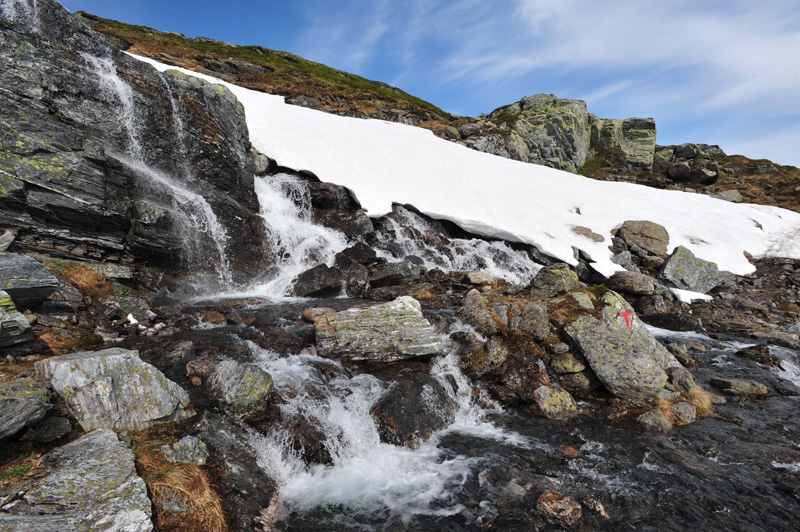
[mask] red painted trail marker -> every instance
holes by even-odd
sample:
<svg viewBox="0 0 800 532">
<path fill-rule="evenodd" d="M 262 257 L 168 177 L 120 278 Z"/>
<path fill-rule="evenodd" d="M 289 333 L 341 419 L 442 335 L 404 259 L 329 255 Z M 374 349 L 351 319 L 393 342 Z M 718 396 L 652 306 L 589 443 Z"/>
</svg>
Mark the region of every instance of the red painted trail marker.
<svg viewBox="0 0 800 532">
<path fill-rule="evenodd" d="M 619 317 L 623 317 L 625 321 L 627 329 L 631 327 L 631 320 L 632 312 L 629 310 L 625 310 L 619 314 Z"/>
</svg>

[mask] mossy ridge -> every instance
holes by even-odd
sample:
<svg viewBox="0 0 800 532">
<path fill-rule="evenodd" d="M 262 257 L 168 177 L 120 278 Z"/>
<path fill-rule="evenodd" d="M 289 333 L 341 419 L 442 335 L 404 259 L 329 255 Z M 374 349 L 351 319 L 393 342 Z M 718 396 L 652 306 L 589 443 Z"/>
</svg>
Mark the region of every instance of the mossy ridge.
<svg viewBox="0 0 800 532">
<path fill-rule="evenodd" d="M 208 56 L 218 60 L 231 59 L 245 61 L 270 68 L 273 72 L 259 73 L 247 73 L 239 83 L 244 86 L 285 95 L 303 94 L 314 96 L 318 94 L 343 97 L 349 100 L 376 100 L 408 110 L 426 111 L 438 118 L 451 119 L 450 115 L 432 104 L 409 94 L 387 88 L 360 76 L 335 69 L 286 52 L 272 50 L 257 45 L 233 46 L 218 42 L 187 38 L 177 34 L 160 32 L 150 28 L 89 16 L 87 17 L 101 21 L 93 26 L 94 30 L 129 42 L 134 45 L 131 51 L 159 58 L 158 53 L 163 52 L 184 60 L 187 68 L 198 67 L 198 57 Z"/>
</svg>

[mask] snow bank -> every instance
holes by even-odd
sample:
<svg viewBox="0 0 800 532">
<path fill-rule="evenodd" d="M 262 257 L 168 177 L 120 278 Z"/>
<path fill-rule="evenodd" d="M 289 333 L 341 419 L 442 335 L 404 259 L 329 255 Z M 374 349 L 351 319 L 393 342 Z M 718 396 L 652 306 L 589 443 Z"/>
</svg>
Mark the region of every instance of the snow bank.
<svg viewBox="0 0 800 532">
<path fill-rule="evenodd" d="M 285 104 L 283 97 L 261 93 L 182 69 L 176 70 L 227 86 L 244 104 L 252 145 L 287 168 L 312 171 L 321 180 L 349 187 L 373 218 L 390 212 L 392 203 L 410 204 L 431 217 L 453 221 L 468 231 L 486 236 L 533 244 L 542 251 L 575 266 L 573 245 L 591 257 L 598 272 L 608 276 L 622 267 L 611 263 L 610 232 L 627 220 L 647 220 L 663 225 L 670 235 L 669 251 L 682 244 L 703 260 L 715 262 L 721 269 L 742 275 L 755 270 L 743 254 L 800 258 L 800 214 L 774 207 L 730 203 L 704 195 L 654 189 L 634 184 L 597 181 L 562 171 L 485 154 L 439 138 L 424 129 L 381 121 L 343 117 Z M 606 239 L 599 243 L 573 232 L 577 226 L 587 227 Z M 137 57 L 163 71 L 175 68 L 146 58 Z"/>
</svg>

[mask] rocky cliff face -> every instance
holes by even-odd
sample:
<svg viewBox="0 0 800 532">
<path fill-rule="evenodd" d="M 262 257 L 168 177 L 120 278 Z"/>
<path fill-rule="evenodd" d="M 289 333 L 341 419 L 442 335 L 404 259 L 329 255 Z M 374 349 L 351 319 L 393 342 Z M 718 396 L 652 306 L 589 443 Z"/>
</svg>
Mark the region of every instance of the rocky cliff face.
<svg viewBox="0 0 800 532">
<path fill-rule="evenodd" d="M 229 92 L 194 79 L 173 75 L 162 76 L 149 66 L 124 55 L 53 1 L 37 1 L 29 8 L 6 12 L 0 22 L 0 55 L 5 66 L 0 74 L 0 115 L 3 125 L 0 144 L 0 227 L 17 232 L 12 251 L 36 251 L 67 258 L 177 265 L 176 259 L 192 259 L 196 263 L 215 264 L 220 239 L 238 264 L 258 264 L 258 242 L 263 231 L 256 215 L 257 203 L 252 184 L 252 166 L 247 130 L 241 106 Z M 219 225 L 218 235 L 179 229 L 187 223 L 181 205 L 189 202 L 206 203 L 208 221 Z"/>
</svg>

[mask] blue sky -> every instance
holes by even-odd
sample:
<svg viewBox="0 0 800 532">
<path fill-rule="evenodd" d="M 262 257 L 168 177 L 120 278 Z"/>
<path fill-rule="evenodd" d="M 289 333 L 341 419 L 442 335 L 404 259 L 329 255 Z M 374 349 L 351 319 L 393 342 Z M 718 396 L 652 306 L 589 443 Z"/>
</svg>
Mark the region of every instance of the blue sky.
<svg viewBox="0 0 800 532">
<path fill-rule="evenodd" d="M 586 100 L 590 111 L 603 118 L 655 117 L 659 144 L 691 142 L 718 144 L 728 153 L 767 158 L 779 163 L 800 166 L 800 0 L 672 0 L 668 1 L 614 0 L 295 0 L 290 2 L 219 0 L 61 0 L 69 11 L 81 10 L 130 23 L 183 33 L 189 37 L 204 36 L 242 45 L 255 44 L 286 51 L 341 69 L 395 85 L 452 113 L 473 116 L 519 100 L 523 96 L 541 93 Z"/>
</svg>

